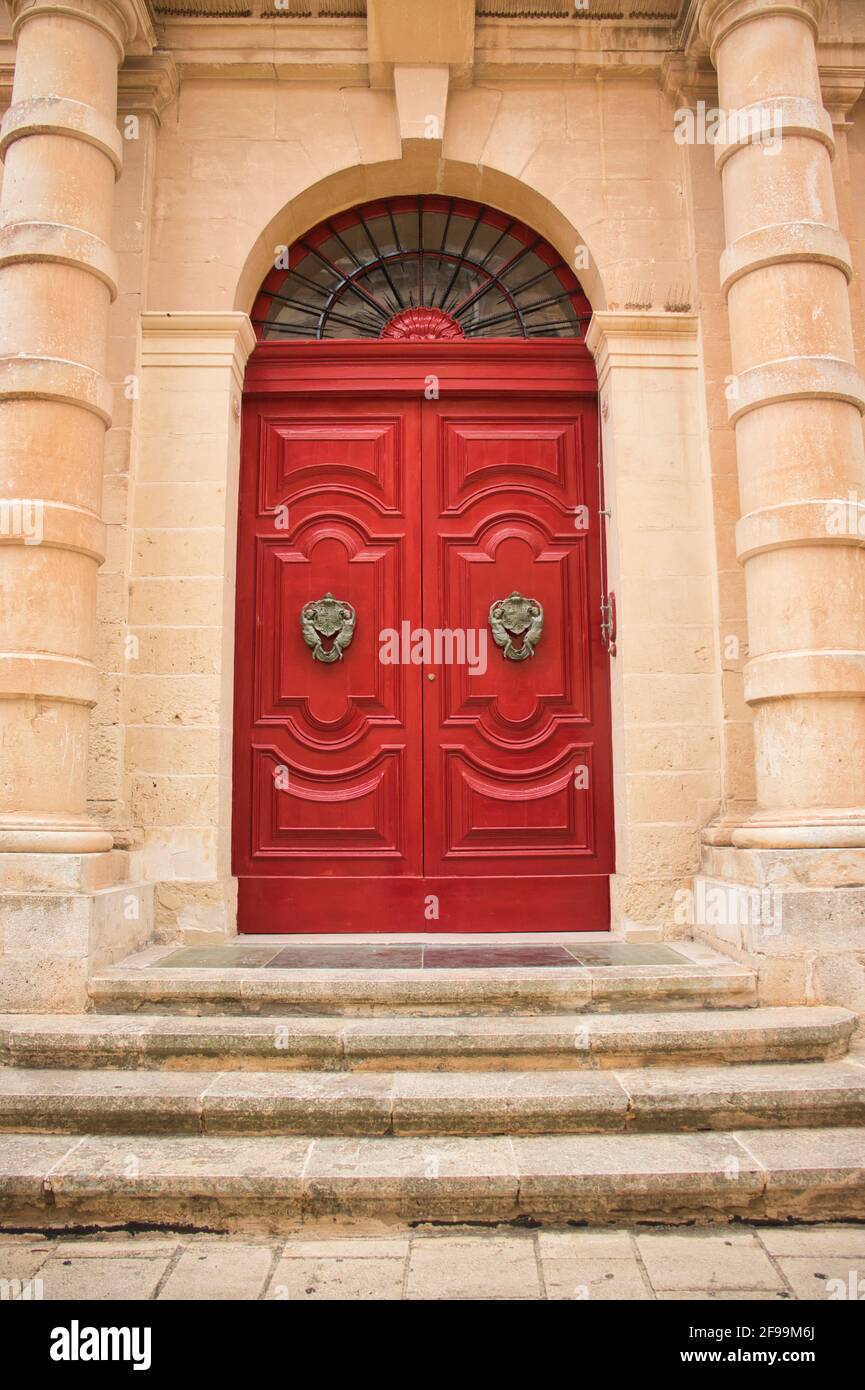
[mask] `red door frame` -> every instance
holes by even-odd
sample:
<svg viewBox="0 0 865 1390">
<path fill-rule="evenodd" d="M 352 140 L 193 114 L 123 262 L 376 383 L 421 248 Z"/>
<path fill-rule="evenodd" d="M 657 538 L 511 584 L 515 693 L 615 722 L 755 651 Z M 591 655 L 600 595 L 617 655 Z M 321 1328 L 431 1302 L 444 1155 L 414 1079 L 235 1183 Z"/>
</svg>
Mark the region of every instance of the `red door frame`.
<svg viewBox="0 0 865 1390">
<path fill-rule="evenodd" d="M 383 394 L 422 399 L 434 378 L 442 399 L 500 397 L 503 391 L 566 398 L 589 396 L 597 400 L 597 378 L 593 358 L 584 344 L 565 339 L 516 340 L 405 342 L 342 340 L 293 343 L 259 341 L 247 364 L 243 396 L 240 495 L 254 497 L 258 479 L 259 445 L 255 406 L 273 396 L 327 399 L 370 397 Z M 239 932 L 291 932 L 291 928 L 267 919 L 266 877 L 256 880 L 238 868 L 247 857 L 252 810 L 252 788 L 235 721 L 232 844 L 234 871 L 240 878 Z M 249 679 L 253 629 L 240 616 L 255 610 L 254 574 L 238 565 L 236 606 L 235 711 L 239 706 L 240 681 Z M 316 930 L 331 933 L 362 931 L 350 912 L 338 921 L 325 909 L 321 926 L 301 928 L 297 934 Z M 524 889 L 525 911 L 520 931 L 550 930 L 531 913 L 531 879 L 510 881 Z M 605 707 L 598 710 L 597 727 L 605 735 L 611 765 L 612 759 L 610 690 L 608 681 L 602 683 Z M 608 672 L 608 656 L 600 633 L 600 603 L 590 636 L 593 657 Z M 610 829 L 610 872 L 614 871 L 612 771 L 610 766 L 609 801 L 599 807 L 599 820 Z M 416 880 L 391 878 L 393 907 L 397 912 Z M 480 910 L 483 879 L 466 882 L 466 910 Z M 377 931 L 398 931 L 391 921 L 383 920 Z M 603 559 L 605 547 L 604 527 L 600 524 L 599 539 Z M 585 929 L 599 930 L 597 920 Z M 404 930 L 423 930 L 416 923 Z M 454 930 L 443 923 L 438 930 Z M 608 878 L 604 896 L 608 905 Z"/>
</svg>

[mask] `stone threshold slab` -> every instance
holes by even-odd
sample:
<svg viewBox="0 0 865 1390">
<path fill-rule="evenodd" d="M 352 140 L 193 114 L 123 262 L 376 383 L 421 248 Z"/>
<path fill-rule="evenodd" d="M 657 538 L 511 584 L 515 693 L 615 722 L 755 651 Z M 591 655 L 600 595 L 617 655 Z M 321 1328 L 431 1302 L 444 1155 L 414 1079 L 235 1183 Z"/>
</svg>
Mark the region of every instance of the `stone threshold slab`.
<svg viewBox="0 0 865 1390">
<path fill-rule="evenodd" d="M 413 1014 L 478 1012 L 507 1013 L 563 1012 L 608 1007 L 650 1009 L 664 1003 L 699 1008 L 713 1005 L 756 1004 L 756 977 L 749 968 L 727 962 L 716 965 L 513 968 L 455 970 L 341 970 L 181 969 L 117 966 L 101 971 L 90 980 L 89 991 L 94 1009 L 105 1012 L 156 1011 L 273 1013 L 310 1012 L 344 1014 L 409 1012 Z"/>
<path fill-rule="evenodd" d="M 564 951 L 574 959 L 591 956 L 595 962 L 608 955 L 610 959 L 622 952 L 672 952 L 672 961 L 687 965 L 728 965 L 735 962 L 701 940 L 679 939 L 668 942 L 633 942 L 613 933 L 537 933 L 492 934 L 447 933 L 283 935 L 239 935 L 215 946 L 199 947 L 154 943 L 119 961 L 118 966 L 124 968 L 142 968 L 166 965 L 170 957 L 188 953 L 216 958 L 215 968 L 229 968 L 229 962 L 235 953 L 248 953 L 255 964 L 246 968 L 260 968 L 261 960 L 272 960 L 283 951 L 321 952 L 324 969 L 335 952 L 380 953 L 413 950 L 421 953 L 456 950 L 473 954 L 490 951 Z"/>
<path fill-rule="evenodd" d="M 182 948 L 170 951 L 150 968 L 184 969 L 349 970 L 485 970 L 515 968 L 567 968 L 629 966 L 690 965 L 688 958 L 668 946 L 623 943 L 571 944 L 547 943 L 501 944 L 347 944 L 307 945 L 298 943 L 273 947 L 241 944 L 211 948 Z"/>
</svg>

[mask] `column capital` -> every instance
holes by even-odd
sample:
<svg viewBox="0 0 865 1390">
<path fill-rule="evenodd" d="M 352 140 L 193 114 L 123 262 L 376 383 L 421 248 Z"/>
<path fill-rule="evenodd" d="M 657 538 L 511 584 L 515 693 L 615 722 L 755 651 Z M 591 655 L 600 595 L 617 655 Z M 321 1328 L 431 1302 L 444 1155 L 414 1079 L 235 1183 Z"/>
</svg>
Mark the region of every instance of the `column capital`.
<svg viewBox="0 0 865 1390">
<path fill-rule="evenodd" d="M 799 18 L 810 25 L 816 37 L 828 0 L 693 0 L 689 28 L 697 27 L 708 48 L 714 64 L 718 44 L 734 29 L 752 21 L 777 15 Z"/>
<path fill-rule="evenodd" d="M 12 35 L 15 40 L 24 25 L 44 15 L 66 15 L 92 25 L 108 35 L 118 50 L 118 62 L 122 61 L 126 53 L 132 51 L 149 53 L 156 45 L 156 36 L 147 0 L 7 0 L 12 19 Z"/>
</svg>

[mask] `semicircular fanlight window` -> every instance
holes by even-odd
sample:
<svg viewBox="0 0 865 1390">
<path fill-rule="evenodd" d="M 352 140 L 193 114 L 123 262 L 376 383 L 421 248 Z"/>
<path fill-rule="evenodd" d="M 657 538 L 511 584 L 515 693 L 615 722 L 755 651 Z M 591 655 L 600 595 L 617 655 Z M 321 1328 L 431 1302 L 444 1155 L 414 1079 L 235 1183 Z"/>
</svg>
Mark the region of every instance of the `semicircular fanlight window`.
<svg viewBox="0 0 865 1390">
<path fill-rule="evenodd" d="M 336 215 L 299 239 L 267 276 L 256 299 L 252 315 L 257 334 L 264 340 L 341 339 L 430 340 L 507 338 L 582 337 L 592 311 L 575 275 L 549 243 L 512 217 L 477 203 L 434 195 L 382 199 Z"/>
</svg>

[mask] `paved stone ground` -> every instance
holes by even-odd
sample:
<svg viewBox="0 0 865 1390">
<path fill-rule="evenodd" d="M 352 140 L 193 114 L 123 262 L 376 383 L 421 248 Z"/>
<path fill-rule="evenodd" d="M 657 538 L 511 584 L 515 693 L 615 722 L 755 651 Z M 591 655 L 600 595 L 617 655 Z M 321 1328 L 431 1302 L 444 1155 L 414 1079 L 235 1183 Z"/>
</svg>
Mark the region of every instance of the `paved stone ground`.
<svg viewBox="0 0 865 1390">
<path fill-rule="evenodd" d="M 468 1228 L 299 1233 L 291 1238 L 115 1234 L 94 1238 L 0 1237 L 0 1281 L 25 1281 L 22 1285 L 0 1283 L 0 1298 L 28 1295 L 49 1300 L 174 1300 L 457 1299 L 773 1300 L 865 1298 L 865 1226 L 826 1225 L 742 1228 L 636 1228 L 595 1231 L 545 1228 L 542 1232 Z"/>
</svg>

